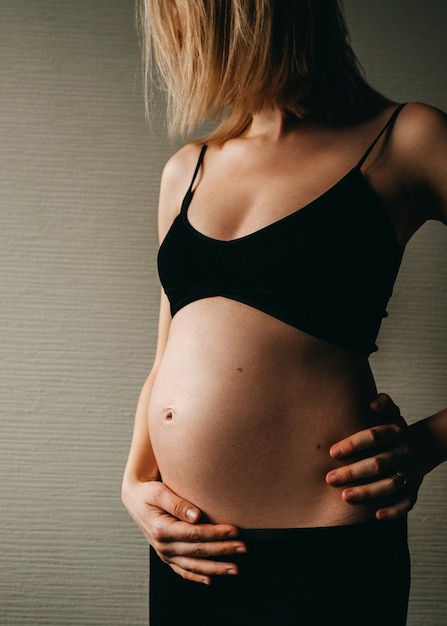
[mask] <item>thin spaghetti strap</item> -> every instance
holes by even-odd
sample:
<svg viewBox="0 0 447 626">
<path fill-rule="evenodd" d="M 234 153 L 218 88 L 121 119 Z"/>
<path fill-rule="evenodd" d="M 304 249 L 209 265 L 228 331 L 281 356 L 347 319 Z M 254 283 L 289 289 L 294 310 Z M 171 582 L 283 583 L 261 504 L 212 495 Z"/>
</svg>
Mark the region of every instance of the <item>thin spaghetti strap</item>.
<svg viewBox="0 0 447 626">
<path fill-rule="evenodd" d="M 361 168 L 381 137 L 385 133 L 388 128 L 391 128 L 400 112 L 404 107 L 408 103 L 402 103 L 396 108 L 386 124 L 378 135 L 371 144 L 358 163 L 356 168 Z"/>
<path fill-rule="evenodd" d="M 190 185 L 188 189 L 188 193 L 191 193 L 192 191 L 193 186 L 203 161 L 204 156 L 207 149 L 207 144 L 204 144 L 201 149 L 197 163 L 195 169 Z"/>
<path fill-rule="evenodd" d="M 192 198 L 193 192 L 193 186 L 203 161 L 204 156 L 207 148 L 207 144 L 204 144 L 201 149 L 195 169 L 193 175 L 191 182 L 185 195 L 182 202 L 181 209 L 181 213 L 185 214 L 188 208 Z"/>
</svg>

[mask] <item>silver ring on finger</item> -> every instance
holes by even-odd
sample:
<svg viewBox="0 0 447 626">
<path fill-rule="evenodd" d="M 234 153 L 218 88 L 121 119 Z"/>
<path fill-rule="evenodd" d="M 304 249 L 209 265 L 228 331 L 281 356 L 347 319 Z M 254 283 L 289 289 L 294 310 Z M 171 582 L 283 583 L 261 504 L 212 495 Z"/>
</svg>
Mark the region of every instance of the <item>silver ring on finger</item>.
<svg viewBox="0 0 447 626">
<path fill-rule="evenodd" d="M 395 474 L 395 476 L 399 479 L 400 483 L 401 486 L 404 487 L 407 485 L 407 478 L 405 473 L 401 471 L 396 471 Z"/>
</svg>

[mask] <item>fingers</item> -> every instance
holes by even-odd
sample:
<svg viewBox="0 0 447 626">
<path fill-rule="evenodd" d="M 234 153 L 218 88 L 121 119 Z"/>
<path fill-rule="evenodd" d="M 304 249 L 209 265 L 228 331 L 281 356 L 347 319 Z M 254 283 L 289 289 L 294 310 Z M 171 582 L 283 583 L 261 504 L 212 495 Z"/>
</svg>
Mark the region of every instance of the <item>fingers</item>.
<svg viewBox="0 0 447 626">
<path fill-rule="evenodd" d="M 234 575 L 238 573 L 237 565 L 231 561 L 231 556 L 246 553 L 246 547 L 244 543 L 224 538 L 234 536 L 234 532 L 231 526 L 221 525 L 214 526 L 206 524 L 193 525 L 177 521 L 170 522 L 164 521 L 163 525 L 159 527 L 160 533 L 154 532 L 154 524 L 152 531 L 152 544 L 162 560 L 170 565 L 175 572 L 188 580 L 205 584 L 210 584 L 211 576 Z"/>
<path fill-rule="evenodd" d="M 375 515 L 377 519 L 381 520 L 394 519 L 406 514 L 413 508 L 417 498 L 409 493 L 404 482 L 399 474 L 395 474 L 376 482 L 366 485 L 357 486 L 343 490 L 342 495 L 343 500 L 351 504 L 355 504 L 365 502 L 369 500 L 388 497 L 393 501 L 392 505 L 378 509 Z"/>
<path fill-rule="evenodd" d="M 416 496 L 411 493 L 407 488 L 407 481 L 405 476 L 400 472 L 393 472 L 393 473 L 381 479 L 368 484 L 358 485 L 344 489 L 341 494 L 342 499 L 349 504 L 359 504 L 376 499 L 381 500 L 388 498 L 393 503 L 389 506 L 378 509 L 375 515 L 378 520 L 394 519 L 406 514 L 413 508 L 416 501 Z"/>
<path fill-rule="evenodd" d="M 158 482 L 147 482 L 145 486 L 145 501 L 150 510 L 151 526 L 151 535 L 159 542 L 183 541 L 193 543 L 224 540 L 238 537 L 240 531 L 234 525 L 226 524 L 196 524 L 202 514 L 199 509 L 186 500 L 180 497 L 162 483 Z"/>
<path fill-rule="evenodd" d="M 329 453 L 332 458 L 339 460 L 349 457 L 354 457 L 347 464 L 330 471 L 326 476 L 326 484 L 342 487 L 341 496 L 344 501 L 351 504 L 377 502 L 376 519 L 392 519 L 402 516 L 412 509 L 416 501 L 418 491 L 424 474 L 413 451 L 413 442 L 409 435 L 410 429 L 400 414 L 399 409 L 387 394 L 379 394 L 370 404 L 370 409 L 388 422 L 360 431 L 334 444 L 330 449 Z"/>
<path fill-rule="evenodd" d="M 374 498 L 381 498 L 387 495 L 393 498 L 393 504 L 387 507 L 383 507 L 377 510 L 375 514 L 376 518 L 380 520 L 395 519 L 409 512 L 414 506 L 416 499 L 406 492 L 400 481 L 396 482 L 393 476 L 387 479 L 370 485 L 346 489 L 342 493 L 342 499 L 351 504 L 361 503 Z"/>
<path fill-rule="evenodd" d="M 227 525 L 220 525 L 202 524 L 194 525 L 179 521 L 168 517 L 160 523 L 151 522 L 151 532 L 148 539 L 161 559 L 185 579 L 210 585 L 211 576 L 234 575 L 238 574 L 238 569 L 231 557 L 246 553 L 246 545 L 242 542 L 230 538 L 235 536 L 234 527 Z"/>
<path fill-rule="evenodd" d="M 156 542 L 161 543 L 183 542 L 190 544 L 195 544 L 205 542 L 222 542 L 229 543 L 225 540 L 235 539 L 238 536 L 239 532 L 235 526 L 227 524 L 192 524 L 188 522 L 183 522 L 162 511 L 157 511 L 151 514 L 151 533 L 152 537 Z M 234 544 L 239 545 L 240 541 Z"/>
<path fill-rule="evenodd" d="M 390 423 L 377 426 L 357 432 L 331 446 L 329 453 L 332 458 L 341 458 L 352 455 L 379 445 L 386 445 L 397 441 L 402 431 L 402 427 L 394 423 Z"/>
<path fill-rule="evenodd" d="M 376 510 L 376 518 L 379 520 L 388 520 L 395 519 L 404 515 L 411 511 L 415 505 L 416 499 L 411 497 L 407 496 L 393 505 L 393 506 L 386 507 Z"/>
<path fill-rule="evenodd" d="M 213 549 L 203 551 L 201 547 L 195 546 L 185 546 L 178 544 L 176 548 L 172 546 L 167 550 L 163 546 L 157 552 L 160 557 L 165 563 L 169 564 L 174 571 L 186 579 L 206 584 L 210 584 L 212 576 L 238 575 L 238 566 L 230 558 L 222 561 L 222 555 L 219 560 L 215 560 L 201 556 L 201 554 L 209 553 L 211 556 L 214 551 Z M 220 555 L 229 550 L 234 554 L 236 550 L 225 547 L 226 548 L 216 548 Z M 183 552 L 196 552 L 196 557 L 180 555 Z M 240 550 L 246 551 L 245 547 Z"/>
<path fill-rule="evenodd" d="M 168 563 L 172 569 L 179 575 L 187 580 L 204 584 L 210 585 L 213 576 L 234 575 L 238 575 L 238 569 L 236 564 L 211 562 L 177 557 Z"/>
<path fill-rule="evenodd" d="M 213 576 L 234 576 L 238 574 L 238 568 L 236 564 L 229 562 L 224 562 L 208 560 L 195 559 L 187 557 L 176 556 L 166 561 L 172 568 L 183 577 L 189 580 L 194 580 L 198 582 L 204 582 L 204 579 L 209 579 Z M 210 584 L 208 582 L 204 584 Z"/>
<path fill-rule="evenodd" d="M 210 584 L 210 576 L 237 573 L 237 566 L 231 562 L 236 554 L 242 554 L 246 552 L 245 544 L 238 539 L 239 530 L 236 526 L 229 524 L 198 523 L 201 514 L 200 510 L 185 499 L 181 498 L 165 485 L 156 481 L 133 481 L 128 484 L 125 496 L 126 507 L 134 520 L 161 559 L 180 575 L 189 580 Z M 196 522 L 187 521 L 192 518 Z"/>
<path fill-rule="evenodd" d="M 372 478 L 383 474 L 389 470 L 398 467 L 405 458 L 405 448 L 399 447 L 389 451 L 383 452 L 348 465 L 330 471 L 326 476 L 326 483 L 332 486 L 336 486 Z M 399 479 L 401 483 L 403 479 Z"/>
<path fill-rule="evenodd" d="M 193 544 L 188 544 L 180 542 L 174 542 L 161 547 L 160 552 L 166 557 L 172 557 L 174 556 L 199 559 L 210 559 L 218 557 L 220 559 L 226 556 L 233 556 L 236 554 L 242 554 L 246 553 L 246 548 L 244 544 L 229 542 L 213 542 Z"/>
<path fill-rule="evenodd" d="M 197 523 L 200 517 L 200 510 L 184 499 L 178 496 L 163 484 L 150 482 L 146 484 L 145 497 L 147 508 L 143 521 L 140 525 L 149 542 L 163 561 L 169 565 L 178 574 L 189 581 L 211 584 L 211 576 L 236 575 L 238 571 L 236 564 L 231 562 L 231 556 L 246 553 L 246 545 L 237 539 L 239 532 L 238 528 L 229 524 L 215 524 Z M 229 561 L 225 560 L 228 555 Z"/>
<path fill-rule="evenodd" d="M 350 504 L 360 504 L 375 500 L 383 503 L 384 499 L 389 501 L 389 506 L 383 506 L 376 511 L 375 515 L 378 520 L 388 520 L 395 519 L 406 514 L 414 507 L 417 497 L 417 491 L 420 484 L 421 480 L 412 475 L 407 482 L 407 475 L 401 471 L 396 470 L 384 477 L 369 483 L 357 485 L 346 488 L 341 492 L 341 496 L 344 501 Z M 352 471 L 351 475 L 357 477 L 360 481 L 360 476 L 367 475 L 366 466 L 361 467 L 357 466 Z M 390 457 L 384 461 L 385 466 L 391 463 L 392 454 Z M 329 473 L 326 480 L 330 484 L 335 484 L 329 480 Z"/>
<path fill-rule="evenodd" d="M 350 503 L 359 503 L 370 499 L 379 498 L 383 498 L 389 496 L 393 496 L 397 493 L 403 491 L 405 488 L 405 483 L 397 473 L 394 473 L 382 479 L 366 485 L 358 485 L 342 490 L 342 496 L 343 500 Z"/>
<path fill-rule="evenodd" d="M 245 552 L 245 544 L 240 541 L 234 540 L 235 534 L 232 526 L 200 524 L 192 526 L 185 523 L 173 520 L 169 518 L 151 523 L 151 542 L 158 552 L 166 556 L 174 555 L 204 558 L 208 558 Z"/>
<path fill-rule="evenodd" d="M 229 546 L 241 547 L 241 543 L 230 543 L 221 541 L 237 538 L 240 532 L 234 525 L 226 524 L 197 524 L 201 514 L 200 510 L 186 500 L 178 496 L 171 490 L 161 483 L 147 483 L 149 490 L 147 503 L 159 509 L 159 513 L 154 515 L 151 535 L 158 542 L 175 542 L 181 541 L 190 544 L 197 544 L 203 542 L 222 542 L 213 546 L 213 554 L 219 554 L 225 545 L 224 553 L 231 553 Z M 208 553 L 202 556 L 209 556 Z"/>
</svg>

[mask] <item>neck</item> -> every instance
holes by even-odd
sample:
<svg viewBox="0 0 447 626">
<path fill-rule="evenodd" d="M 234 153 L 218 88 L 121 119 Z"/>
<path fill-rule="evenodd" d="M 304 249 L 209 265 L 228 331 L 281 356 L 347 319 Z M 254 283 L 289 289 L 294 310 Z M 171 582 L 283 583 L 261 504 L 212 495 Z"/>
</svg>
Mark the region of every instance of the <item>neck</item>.
<svg viewBox="0 0 447 626">
<path fill-rule="evenodd" d="M 246 132 L 246 136 L 250 138 L 258 138 L 270 141 L 276 141 L 287 135 L 300 121 L 297 117 L 273 108 L 266 108 L 253 115 L 252 121 Z"/>
</svg>

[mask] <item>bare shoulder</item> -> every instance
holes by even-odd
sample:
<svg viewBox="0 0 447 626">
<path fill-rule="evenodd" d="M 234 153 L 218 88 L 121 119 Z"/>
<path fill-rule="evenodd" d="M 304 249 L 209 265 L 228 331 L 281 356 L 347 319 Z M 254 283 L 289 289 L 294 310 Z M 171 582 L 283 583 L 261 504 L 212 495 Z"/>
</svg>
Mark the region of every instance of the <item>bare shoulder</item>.
<svg viewBox="0 0 447 626">
<path fill-rule="evenodd" d="M 427 219 L 433 218 L 447 221 L 447 115 L 442 111 L 430 105 L 414 102 L 406 105 L 397 118 L 393 132 L 393 151 L 408 183 L 414 185 L 415 190 L 425 190 L 427 199 Z"/>
<path fill-rule="evenodd" d="M 407 103 L 400 114 L 396 122 L 396 133 L 400 143 L 405 143 L 407 147 L 412 146 L 417 149 L 423 148 L 427 148 L 431 149 L 444 140 L 447 132 L 447 117 L 446 113 L 430 105 L 417 102 Z"/>
<path fill-rule="evenodd" d="M 159 212 L 159 222 L 160 238 L 163 238 L 176 216 L 180 211 L 182 200 L 190 184 L 200 152 L 201 146 L 197 143 L 189 143 L 174 154 L 167 162 L 164 167 L 162 175 L 160 189 Z"/>
<path fill-rule="evenodd" d="M 170 185 L 181 186 L 186 186 L 186 190 L 190 183 L 201 149 L 201 145 L 197 143 L 189 143 L 176 152 L 167 162 L 164 167 L 162 178 L 162 184 L 167 183 Z"/>
</svg>

